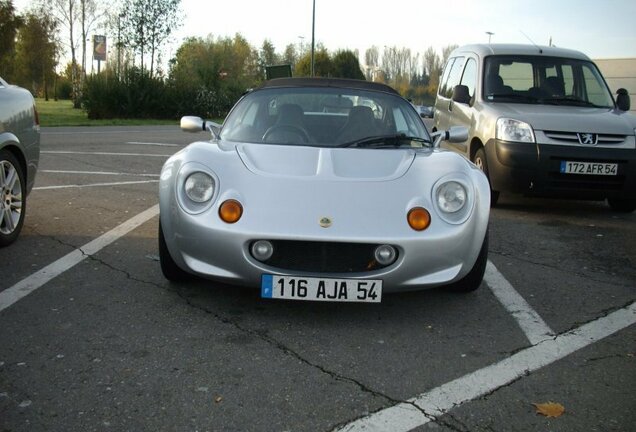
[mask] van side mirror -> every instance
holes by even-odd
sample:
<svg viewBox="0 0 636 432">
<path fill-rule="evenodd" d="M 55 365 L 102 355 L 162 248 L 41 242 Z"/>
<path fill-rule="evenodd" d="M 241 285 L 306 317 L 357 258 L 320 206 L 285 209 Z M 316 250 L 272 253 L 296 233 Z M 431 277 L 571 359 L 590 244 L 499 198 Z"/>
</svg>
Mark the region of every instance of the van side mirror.
<svg viewBox="0 0 636 432">
<path fill-rule="evenodd" d="M 456 85 L 453 90 L 452 100 L 456 102 L 465 104 L 469 104 L 471 99 L 468 87 L 464 85 Z"/>
<path fill-rule="evenodd" d="M 616 104 L 618 109 L 622 111 L 629 111 L 631 103 L 630 102 L 630 98 L 629 94 L 627 90 L 623 88 L 621 88 L 617 90 Z"/>
</svg>

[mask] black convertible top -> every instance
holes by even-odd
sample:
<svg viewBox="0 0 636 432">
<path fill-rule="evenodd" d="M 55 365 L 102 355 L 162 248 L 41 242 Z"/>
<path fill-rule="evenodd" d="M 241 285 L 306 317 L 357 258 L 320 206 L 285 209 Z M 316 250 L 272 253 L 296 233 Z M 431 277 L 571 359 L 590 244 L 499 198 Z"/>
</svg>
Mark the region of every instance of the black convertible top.
<svg viewBox="0 0 636 432">
<path fill-rule="evenodd" d="M 258 89 L 267 88 L 294 87 L 323 87 L 350 88 L 367 90 L 380 91 L 400 95 L 397 91 L 388 85 L 380 83 L 354 79 L 332 78 L 310 78 L 305 77 L 301 78 L 278 78 L 266 81 Z"/>
</svg>

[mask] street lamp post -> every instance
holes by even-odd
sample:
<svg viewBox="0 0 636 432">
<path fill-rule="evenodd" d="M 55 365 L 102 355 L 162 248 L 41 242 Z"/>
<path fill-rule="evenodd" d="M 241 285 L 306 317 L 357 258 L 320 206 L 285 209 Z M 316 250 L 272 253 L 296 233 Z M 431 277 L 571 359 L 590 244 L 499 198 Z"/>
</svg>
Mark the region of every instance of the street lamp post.
<svg viewBox="0 0 636 432">
<path fill-rule="evenodd" d="M 488 43 L 490 44 L 491 42 L 491 38 L 493 34 L 494 36 L 494 33 L 489 31 L 484 32 L 489 36 Z"/>
<path fill-rule="evenodd" d="M 314 77 L 315 73 L 315 0 L 313 0 L 312 22 L 312 37 L 311 58 L 311 77 Z"/>
<path fill-rule="evenodd" d="M 118 18 L 118 29 L 117 50 L 117 78 L 120 79 L 121 71 L 121 20 L 124 16 L 123 13 L 119 13 Z"/>
</svg>

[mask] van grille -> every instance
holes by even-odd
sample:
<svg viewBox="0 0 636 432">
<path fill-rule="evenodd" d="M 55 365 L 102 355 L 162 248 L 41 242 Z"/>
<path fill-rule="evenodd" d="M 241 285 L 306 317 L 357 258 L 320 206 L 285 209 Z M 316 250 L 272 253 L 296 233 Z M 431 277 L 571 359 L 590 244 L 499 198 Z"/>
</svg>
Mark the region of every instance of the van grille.
<svg viewBox="0 0 636 432">
<path fill-rule="evenodd" d="M 554 131 L 544 131 L 545 136 L 550 139 L 556 141 L 560 141 L 564 143 L 573 144 L 578 144 L 579 142 L 578 134 L 574 132 Z M 598 139 L 596 145 L 614 145 L 621 144 L 625 141 L 626 137 L 625 135 L 611 134 L 598 134 Z"/>
</svg>

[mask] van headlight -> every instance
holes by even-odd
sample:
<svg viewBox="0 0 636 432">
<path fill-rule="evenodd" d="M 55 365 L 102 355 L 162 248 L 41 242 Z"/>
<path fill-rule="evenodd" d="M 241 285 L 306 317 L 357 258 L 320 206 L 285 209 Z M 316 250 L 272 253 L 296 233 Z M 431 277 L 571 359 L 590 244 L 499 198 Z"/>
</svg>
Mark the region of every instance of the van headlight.
<svg viewBox="0 0 636 432">
<path fill-rule="evenodd" d="M 496 139 L 505 141 L 524 142 L 535 143 L 535 136 L 532 127 L 527 123 L 518 120 L 507 118 L 498 118 L 496 126 Z"/>
</svg>

